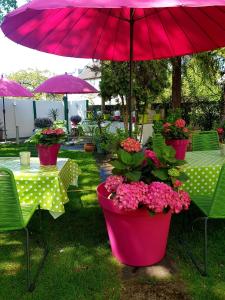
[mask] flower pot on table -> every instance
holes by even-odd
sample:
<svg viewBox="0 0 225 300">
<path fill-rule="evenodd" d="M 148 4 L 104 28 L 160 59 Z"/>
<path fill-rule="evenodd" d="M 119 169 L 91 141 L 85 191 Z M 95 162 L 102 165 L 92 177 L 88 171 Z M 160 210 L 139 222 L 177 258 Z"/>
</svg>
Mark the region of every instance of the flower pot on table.
<svg viewBox="0 0 225 300">
<path fill-rule="evenodd" d="M 85 152 L 94 152 L 95 148 L 95 145 L 92 143 L 86 143 L 85 145 L 84 143 L 84 148 Z"/>
<path fill-rule="evenodd" d="M 48 145 L 38 144 L 37 147 L 38 154 L 40 162 L 40 164 L 45 166 L 48 165 L 56 165 L 57 163 L 57 158 L 59 150 L 61 145 L 59 144 Z"/>
<path fill-rule="evenodd" d="M 102 183 L 97 188 L 98 199 L 103 211 L 105 219 L 110 242 L 112 253 L 119 261 L 127 265 L 134 266 L 146 266 L 154 264 L 162 260 L 165 254 L 171 217 L 171 213 L 169 212 L 165 214 L 159 212 L 152 217 L 146 209 L 140 209 L 130 212 L 123 211 L 114 206 L 113 201 L 108 198 L 109 194 Z"/>
<path fill-rule="evenodd" d="M 175 149 L 176 153 L 175 157 L 177 157 L 175 158 L 179 160 L 183 160 L 185 159 L 185 155 L 187 150 L 187 147 L 189 143 L 189 141 L 188 139 L 184 140 L 184 139 L 182 140 L 166 140 L 166 144 L 173 147 Z"/>
</svg>

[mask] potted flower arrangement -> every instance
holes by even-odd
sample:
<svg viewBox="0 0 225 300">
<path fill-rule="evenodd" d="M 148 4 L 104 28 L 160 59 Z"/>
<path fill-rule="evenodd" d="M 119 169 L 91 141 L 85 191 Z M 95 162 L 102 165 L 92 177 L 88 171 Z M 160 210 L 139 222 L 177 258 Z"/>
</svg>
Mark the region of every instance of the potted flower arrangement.
<svg viewBox="0 0 225 300">
<path fill-rule="evenodd" d="M 185 156 L 189 142 L 189 130 L 186 126 L 186 124 L 185 120 L 181 119 L 176 119 L 173 123 L 167 122 L 163 123 L 162 134 L 165 138 L 166 142 L 166 144 L 171 146 L 175 149 L 176 153 L 176 158 L 181 160 L 185 159 Z"/>
<path fill-rule="evenodd" d="M 106 181 L 98 186 L 97 191 L 99 202 L 103 210 L 113 255 L 122 263 L 133 266 L 144 266 L 151 265 L 160 261 L 165 255 L 167 240 L 170 224 L 171 214 L 178 213 L 183 209 L 188 209 L 190 202 L 189 195 L 181 189 L 182 183 L 188 178 L 182 170 L 182 165 L 185 161 L 178 161 L 175 157 L 175 153 L 174 149 L 166 145 L 153 151 L 148 149 L 143 150 L 139 142 L 131 138 L 128 138 L 120 143 L 120 147 L 117 153 L 117 159 L 112 161 L 113 169 L 113 175 L 108 177 Z"/>
<path fill-rule="evenodd" d="M 78 115 L 74 115 L 70 117 L 70 120 L 73 126 L 75 126 L 79 124 L 81 122 L 82 118 Z"/>
<path fill-rule="evenodd" d="M 37 149 L 40 162 L 41 165 L 56 165 L 57 161 L 57 157 L 60 147 L 61 144 L 67 139 L 67 135 L 65 130 L 63 128 L 49 127 L 50 128 L 38 129 L 37 129 L 27 142 L 32 143 L 37 145 Z"/>
<path fill-rule="evenodd" d="M 217 131 L 219 138 L 220 143 L 221 155 L 225 156 L 223 155 L 225 155 L 225 131 L 223 127 L 219 127 L 218 129 L 217 127 Z"/>
</svg>

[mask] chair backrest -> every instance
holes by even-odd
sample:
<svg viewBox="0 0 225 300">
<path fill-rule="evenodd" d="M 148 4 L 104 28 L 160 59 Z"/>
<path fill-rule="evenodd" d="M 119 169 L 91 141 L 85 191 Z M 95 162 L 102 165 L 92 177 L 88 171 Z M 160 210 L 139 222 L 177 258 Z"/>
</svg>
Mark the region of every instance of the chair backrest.
<svg viewBox="0 0 225 300">
<path fill-rule="evenodd" d="M 225 218 L 225 165 L 223 165 L 221 169 L 219 177 L 217 183 L 216 188 L 214 193 L 211 207 L 209 213 L 209 217 L 218 218 Z"/>
<path fill-rule="evenodd" d="M 192 139 L 192 150 L 195 151 L 217 150 L 219 149 L 219 139 L 218 135 L 216 131 L 201 131 L 203 132 L 195 133 L 193 134 Z"/>
<path fill-rule="evenodd" d="M 153 148 L 155 147 L 159 147 L 159 148 L 164 146 L 165 145 L 165 141 L 164 137 L 160 134 L 153 134 L 152 140 Z"/>
<path fill-rule="evenodd" d="M 0 231 L 4 231 L 22 228 L 24 223 L 23 220 L 19 199 L 16 187 L 16 185 L 13 173 L 8 169 L 6 168 L 0 168 Z"/>
</svg>

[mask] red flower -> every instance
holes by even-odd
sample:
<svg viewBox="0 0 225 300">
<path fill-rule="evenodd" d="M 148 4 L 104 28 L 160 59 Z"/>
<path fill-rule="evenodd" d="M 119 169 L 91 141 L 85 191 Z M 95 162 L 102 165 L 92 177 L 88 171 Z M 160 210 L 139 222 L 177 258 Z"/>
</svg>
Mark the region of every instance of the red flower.
<svg viewBox="0 0 225 300">
<path fill-rule="evenodd" d="M 125 151 L 130 152 L 140 152 L 141 150 L 141 144 L 139 142 L 132 138 L 127 138 L 127 139 L 121 142 L 121 146 Z"/>
<path fill-rule="evenodd" d="M 218 135 L 219 134 L 223 134 L 224 133 L 224 129 L 222 128 L 217 128 Z"/>
<path fill-rule="evenodd" d="M 57 135 L 61 135 L 65 133 L 63 129 L 59 128 L 57 129 L 55 129 L 55 134 Z"/>
<path fill-rule="evenodd" d="M 44 134 L 48 135 L 53 134 L 56 132 L 52 129 L 44 129 L 44 131 L 43 129 L 41 133 Z"/>
<path fill-rule="evenodd" d="M 167 122 L 163 124 L 164 129 L 165 129 L 171 126 L 171 123 Z"/>
<path fill-rule="evenodd" d="M 186 124 L 185 120 L 181 119 L 177 119 L 175 123 L 175 126 L 179 128 L 184 128 Z"/>
<path fill-rule="evenodd" d="M 183 128 L 183 132 L 186 133 L 189 131 L 188 128 L 184 127 L 186 128 Z"/>
<path fill-rule="evenodd" d="M 175 188 L 180 187 L 182 184 L 183 183 L 179 180 L 175 180 L 175 182 L 173 184 Z"/>
</svg>

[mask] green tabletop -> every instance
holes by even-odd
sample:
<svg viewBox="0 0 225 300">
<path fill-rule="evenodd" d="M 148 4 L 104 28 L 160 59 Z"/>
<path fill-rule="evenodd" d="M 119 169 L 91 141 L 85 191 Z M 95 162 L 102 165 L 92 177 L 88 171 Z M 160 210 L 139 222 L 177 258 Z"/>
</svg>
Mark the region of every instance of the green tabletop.
<svg viewBox="0 0 225 300">
<path fill-rule="evenodd" d="M 70 185 L 77 185 L 77 182 L 80 171 L 78 166 L 72 159 L 58 158 L 57 166 L 40 166 L 39 159 L 37 158 L 31 158 L 31 162 L 29 167 L 21 167 L 19 158 L 15 157 L 11 158 L 2 157 L 0 160 L 0 166 L 8 168 L 13 172 L 15 179 L 20 201 L 23 204 L 31 204 L 35 201 L 38 201 L 41 209 L 49 210 L 53 217 L 55 218 L 64 213 L 64 204 L 68 202 L 67 189 Z"/>
<path fill-rule="evenodd" d="M 182 186 L 187 191 L 192 195 L 200 194 L 203 195 L 210 195 L 214 192 L 215 188 L 218 178 L 220 170 L 222 166 L 225 162 L 225 156 L 222 156 L 219 150 L 212 151 L 198 151 L 188 152 L 187 151 L 185 161 L 186 159 L 187 163 L 184 167 L 184 170 L 190 179 Z"/>
</svg>

